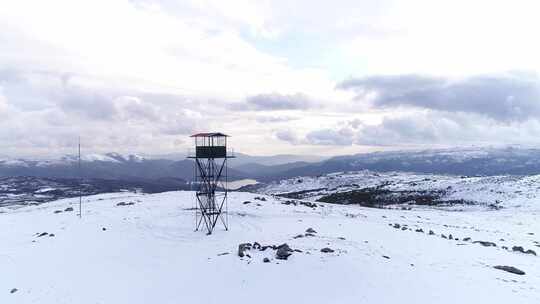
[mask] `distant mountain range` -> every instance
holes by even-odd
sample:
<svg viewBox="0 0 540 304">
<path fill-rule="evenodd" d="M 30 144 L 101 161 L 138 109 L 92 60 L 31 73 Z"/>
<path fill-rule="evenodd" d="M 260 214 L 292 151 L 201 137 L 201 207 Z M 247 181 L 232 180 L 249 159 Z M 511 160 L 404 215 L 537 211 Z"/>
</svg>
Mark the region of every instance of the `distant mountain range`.
<svg viewBox="0 0 540 304">
<path fill-rule="evenodd" d="M 251 156 L 238 153 L 236 159 L 230 161 L 229 180 L 249 178 L 256 179 L 263 182 L 299 176 L 312 176 L 341 171 L 356 171 L 366 169 L 374 171 L 402 171 L 428 173 L 466 175 L 519 175 L 540 174 L 540 149 L 530 149 L 511 147 L 504 148 L 463 148 L 414 151 L 380 152 L 341 156 L 326 159 L 322 157 L 285 155 L 271 156 Z M 193 173 L 193 161 L 180 157 L 145 157 L 137 155 L 122 155 L 115 152 L 105 154 L 87 154 L 82 157 L 82 172 L 84 178 L 135 180 L 153 180 L 163 178 L 172 178 L 190 181 Z M 78 178 L 78 161 L 76 156 L 69 155 L 53 160 L 33 160 L 12 158 L 0 159 L 0 177 L 21 176 L 31 176 L 47 178 Z"/>
<path fill-rule="evenodd" d="M 333 172 L 367 170 L 384 172 L 391 171 L 401 171 L 425 173 L 450 174 L 471 176 L 504 175 L 523 175 L 540 174 L 540 149 L 530 149 L 511 147 L 505 148 L 462 148 L 414 151 L 380 152 L 334 157 L 324 161 L 303 166 L 296 166 L 280 172 L 275 172 L 268 178 L 261 176 L 261 180 L 288 178 L 298 176 L 314 176 Z"/>
</svg>

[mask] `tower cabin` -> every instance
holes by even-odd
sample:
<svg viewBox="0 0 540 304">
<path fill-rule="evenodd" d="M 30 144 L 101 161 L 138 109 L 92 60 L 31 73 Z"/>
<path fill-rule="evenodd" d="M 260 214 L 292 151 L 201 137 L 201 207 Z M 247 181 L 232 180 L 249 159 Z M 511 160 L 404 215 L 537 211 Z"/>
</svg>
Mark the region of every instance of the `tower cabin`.
<svg viewBox="0 0 540 304">
<path fill-rule="evenodd" d="M 228 135 L 217 132 L 213 133 L 198 133 L 191 136 L 195 142 L 195 154 L 193 158 L 204 158 L 209 159 L 226 158 L 231 157 L 227 155 L 227 139 Z"/>
</svg>

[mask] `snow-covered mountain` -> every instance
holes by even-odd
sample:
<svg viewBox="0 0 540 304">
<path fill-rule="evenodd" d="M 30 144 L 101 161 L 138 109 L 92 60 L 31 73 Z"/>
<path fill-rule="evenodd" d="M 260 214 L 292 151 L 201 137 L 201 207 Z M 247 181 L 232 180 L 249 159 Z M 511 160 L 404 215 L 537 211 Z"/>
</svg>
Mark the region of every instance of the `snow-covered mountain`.
<svg viewBox="0 0 540 304">
<path fill-rule="evenodd" d="M 356 171 L 365 169 L 379 172 L 394 171 L 479 176 L 492 175 L 523 175 L 540 174 L 540 149 L 516 147 L 483 147 L 475 147 L 471 148 L 459 148 L 432 150 L 401 151 L 378 152 L 336 157 L 320 162 L 303 166 L 297 166 L 274 173 L 270 176 L 260 176 L 260 180 L 276 180 L 298 176 L 314 176 L 341 171 Z"/>
<path fill-rule="evenodd" d="M 229 174 L 232 179 L 251 178 L 266 182 L 301 176 L 316 176 L 334 172 L 368 170 L 382 172 L 394 171 L 475 176 L 512 175 L 529 175 L 540 174 L 540 149 L 530 149 L 519 147 L 507 147 L 503 148 L 461 148 L 433 150 L 379 152 L 336 157 L 316 162 L 301 161 L 301 157 L 283 155 L 272 157 L 253 157 L 237 153 L 238 158 L 229 161 Z M 148 179 L 168 177 L 187 179 L 192 177 L 193 162 L 184 158 L 179 160 L 147 157 L 136 155 L 124 155 L 116 153 L 105 154 L 84 154 L 81 159 L 84 177 L 93 178 L 107 178 L 122 179 L 129 178 Z M 78 177 L 78 156 L 68 155 L 61 158 L 48 160 L 4 159 L 0 161 L 0 176 L 29 176 L 63 178 Z"/>
</svg>

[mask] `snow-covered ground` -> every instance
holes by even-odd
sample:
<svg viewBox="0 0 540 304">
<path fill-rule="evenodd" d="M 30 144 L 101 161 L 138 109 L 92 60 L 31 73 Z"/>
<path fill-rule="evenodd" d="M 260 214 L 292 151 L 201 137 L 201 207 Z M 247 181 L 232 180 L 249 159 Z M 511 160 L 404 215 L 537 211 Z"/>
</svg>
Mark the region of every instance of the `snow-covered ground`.
<svg viewBox="0 0 540 304">
<path fill-rule="evenodd" d="M 435 191 L 440 190 L 445 192 L 442 200 L 455 200 L 460 199 L 475 202 L 486 205 L 502 203 L 501 207 L 510 208 L 540 208 L 540 175 L 522 176 L 507 175 L 503 176 L 490 176 L 474 177 L 396 172 L 388 172 L 382 173 L 365 170 L 356 172 L 340 172 L 314 177 L 300 177 L 283 180 L 266 185 L 257 191 L 270 195 L 304 191 L 311 191 L 302 197 L 307 200 L 314 201 L 325 195 L 338 192 L 344 192 L 357 189 L 377 187 L 393 191 Z"/>
<path fill-rule="evenodd" d="M 210 236 L 194 231 L 193 192 L 169 192 L 158 194 L 117 193 L 83 197 L 83 218 L 77 218 L 78 199 L 67 199 L 36 206 L 0 208 L 0 303 L 231 303 L 540 303 L 540 256 L 511 251 L 513 245 L 540 252 L 540 203 L 492 211 L 451 212 L 439 210 L 391 210 L 324 204 L 312 208 L 299 204 L 282 204 L 288 200 L 270 196 L 264 201 L 255 199 L 256 193 L 231 193 L 228 207 L 230 230 L 225 232 L 220 227 Z M 237 256 L 238 244 L 255 241 L 263 245 L 278 245 L 284 243 L 302 252 L 295 252 L 286 260 L 277 260 L 273 249 L 247 251 L 250 257 Z M 526 275 L 518 275 L 492 268 L 496 265 L 514 266 L 524 271 Z M 313 236 L 295 237 L 309 228 L 316 230 Z M 496 247 L 485 247 L 472 241 L 488 241 L 496 243 Z M 324 253 L 319 250 L 326 247 L 333 249 L 334 253 Z M 54 212 L 71 207 L 76 211 Z M 133 205 L 117 206 L 122 201 Z M 262 262 L 265 257 L 270 259 L 269 263 Z"/>
</svg>

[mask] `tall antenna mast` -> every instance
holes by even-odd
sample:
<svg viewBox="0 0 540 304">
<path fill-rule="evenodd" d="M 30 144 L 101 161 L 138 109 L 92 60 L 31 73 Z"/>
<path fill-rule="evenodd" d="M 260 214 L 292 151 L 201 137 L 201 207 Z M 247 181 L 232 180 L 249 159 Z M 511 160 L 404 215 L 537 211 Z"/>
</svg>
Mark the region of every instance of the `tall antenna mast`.
<svg viewBox="0 0 540 304">
<path fill-rule="evenodd" d="M 81 164 L 81 144 L 80 137 L 79 135 L 78 142 L 78 165 L 79 185 L 79 217 L 82 218 L 82 183 Z"/>
</svg>

